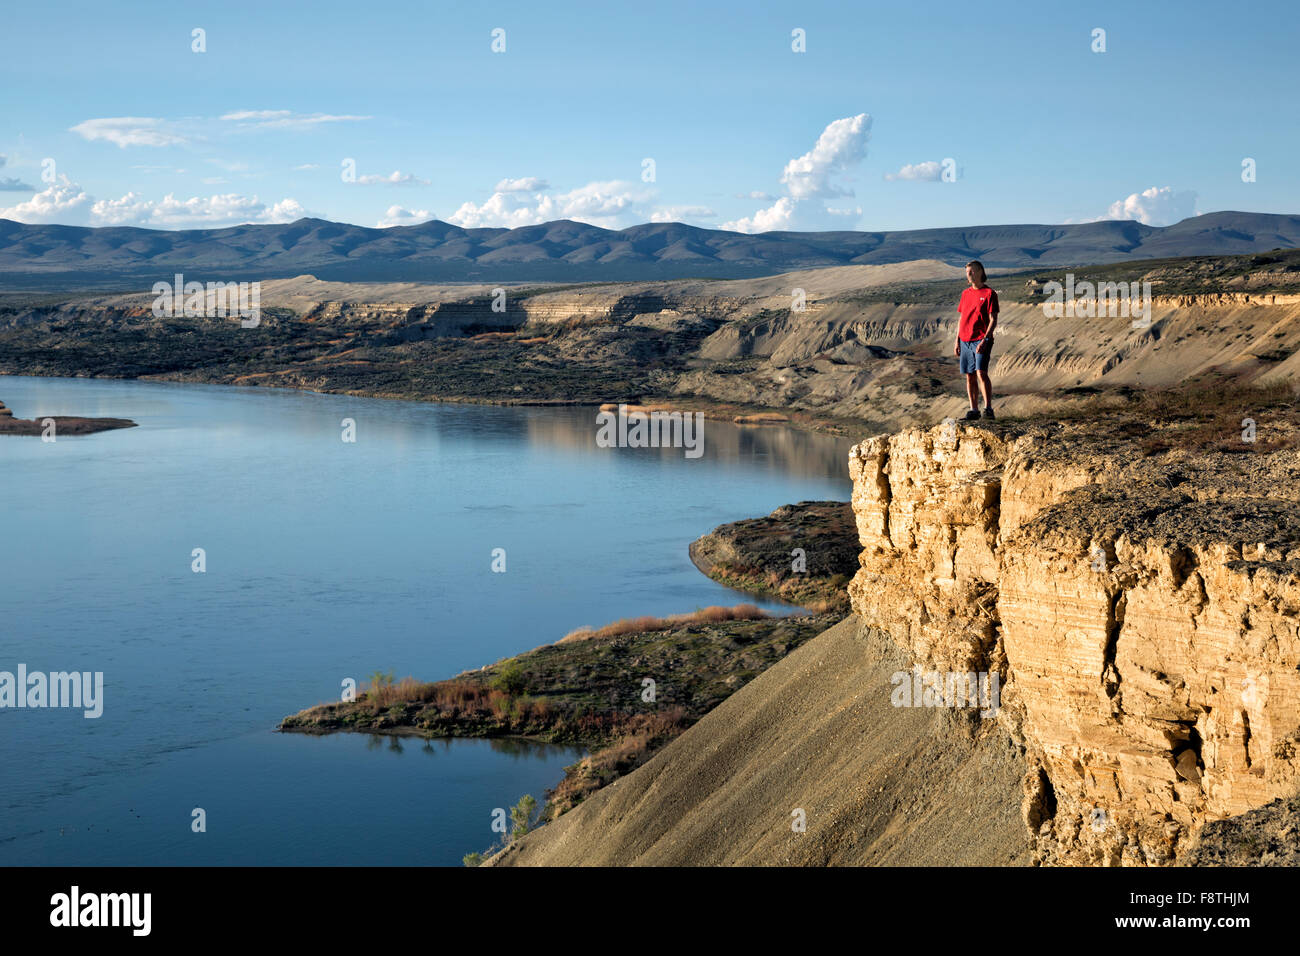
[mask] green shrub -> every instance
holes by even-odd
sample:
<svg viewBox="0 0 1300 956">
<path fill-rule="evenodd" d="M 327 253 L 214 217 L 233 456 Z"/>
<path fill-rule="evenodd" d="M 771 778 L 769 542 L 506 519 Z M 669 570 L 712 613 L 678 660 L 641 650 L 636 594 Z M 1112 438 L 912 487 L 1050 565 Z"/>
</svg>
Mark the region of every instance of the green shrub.
<svg viewBox="0 0 1300 956">
<path fill-rule="evenodd" d="M 505 664 L 492 680 L 491 686 L 513 697 L 523 694 L 527 688 L 528 676 L 517 661 L 513 660 Z"/>
<path fill-rule="evenodd" d="M 530 831 L 535 821 L 535 816 L 537 809 L 537 803 L 533 795 L 527 794 L 522 797 L 517 805 L 511 809 L 512 828 L 511 839 L 519 839 Z"/>
</svg>

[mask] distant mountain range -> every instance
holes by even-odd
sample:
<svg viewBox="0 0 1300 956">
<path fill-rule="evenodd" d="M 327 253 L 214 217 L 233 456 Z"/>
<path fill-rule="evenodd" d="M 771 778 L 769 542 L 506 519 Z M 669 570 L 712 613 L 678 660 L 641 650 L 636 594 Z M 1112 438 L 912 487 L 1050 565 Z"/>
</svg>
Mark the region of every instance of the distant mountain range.
<svg viewBox="0 0 1300 956">
<path fill-rule="evenodd" d="M 463 228 L 436 220 L 414 226 L 379 229 L 305 218 L 292 223 L 178 231 L 120 227 L 82 227 L 24 224 L 0 218 L 0 277 L 10 287 L 143 286 L 181 272 L 199 281 L 280 278 L 306 274 L 337 281 L 575 281 L 629 281 L 678 278 L 746 278 L 806 268 L 935 259 L 958 266 L 975 257 L 991 267 L 1073 266 L 1176 256 L 1238 254 L 1300 245 L 1300 216 L 1226 211 L 1196 216 L 1167 227 L 1151 227 L 1131 220 L 1062 225 L 998 225 L 883 232 L 774 232 L 752 235 L 671 223 L 644 224 L 616 231 L 567 220 L 516 228 Z"/>
</svg>

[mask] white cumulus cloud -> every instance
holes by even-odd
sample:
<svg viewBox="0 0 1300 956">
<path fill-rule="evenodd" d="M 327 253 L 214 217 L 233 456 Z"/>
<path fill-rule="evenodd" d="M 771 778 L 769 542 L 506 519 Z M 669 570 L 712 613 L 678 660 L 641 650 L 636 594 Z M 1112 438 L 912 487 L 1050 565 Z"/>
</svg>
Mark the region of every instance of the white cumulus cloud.
<svg viewBox="0 0 1300 956">
<path fill-rule="evenodd" d="M 1139 193 L 1134 193 L 1127 197 L 1112 203 L 1103 219 L 1132 219 L 1151 226 L 1166 226 L 1199 214 L 1195 210 L 1197 194 L 1193 191 L 1176 191 L 1170 186 L 1158 187 L 1153 186 Z"/>
<path fill-rule="evenodd" d="M 535 192 L 548 190 L 550 187 L 546 180 L 536 177 L 525 177 L 521 178 L 505 178 L 499 181 L 495 187 L 493 192 Z"/>
<path fill-rule="evenodd" d="M 388 208 L 383 218 L 376 224 L 376 228 L 386 228 L 394 226 L 414 225 L 434 218 L 433 214 L 426 210 L 410 210 L 394 204 Z"/>
<path fill-rule="evenodd" d="M 825 204 L 826 199 L 854 195 L 834 181 L 834 177 L 866 158 L 872 120 L 868 113 L 834 120 L 822 132 L 810 151 L 786 163 L 780 181 L 787 191 L 770 206 L 746 217 L 724 224 L 722 228 L 749 233 L 777 230 L 826 228 L 845 216 L 845 210 L 831 211 Z"/>
<path fill-rule="evenodd" d="M 562 219 L 569 219 L 607 228 L 620 228 L 626 218 L 636 215 L 645 218 L 647 205 L 653 198 L 653 193 L 637 184 L 620 181 L 592 182 L 564 193 L 549 196 L 539 192 L 497 191 L 481 204 L 466 201 L 447 220 L 466 228 L 490 226 L 512 228 Z"/>
<path fill-rule="evenodd" d="M 306 211 L 297 200 L 286 198 L 270 205 L 255 196 L 250 197 L 233 193 L 183 199 L 168 194 L 160 201 L 149 200 L 131 192 L 118 199 L 95 201 L 91 208 L 91 220 L 93 225 L 128 225 L 155 228 L 201 227 L 255 223 L 279 223 L 290 222 L 303 217 Z"/>
<path fill-rule="evenodd" d="M 449 222 L 467 228 L 491 226 L 503 226 L 509 228 L 535 224 L 545 221 L 540 212 L 545 197 L 535 197 L 513 192 L 496 192 L 480 205 L 467 200 L 447 218 Z"/>
<path fill-rule="evenodd" d="M 62 176 L 59 182 L 51 185 L 27 200 L 7 208 L 0 209 L 0 218 L 31 224 L 47 223 L 81 224 L 86 221 L 92 199 L 81 187 Z"/>
<path fill-rule="evenodd" d="M 558 196 L 560 217 L 596 224 L 624 213 L 631 213 L 652 198 L 652 193 L 648 190 L 623 181 L 593 182 Z"/>
<path fill-rule="evenodd" d="M 811 151 L 787 163 L 781 178 L 791 198 L 798 200 L 852 195 L 852 192 L 835 186 L 830 177 L 865 158 L 870 134 L 871 119 L 866 113 L 833 121 L 822 133 Z"/>
<path fill-rule="evenodd" d="M 795 201 L 787 197 L 781 197 L 770 207 L 756 211 L 752 216 L 723 224 L 723 228 L 739 232 L 754 233 L 790 229 L 795 213 Z"/>
</svg>

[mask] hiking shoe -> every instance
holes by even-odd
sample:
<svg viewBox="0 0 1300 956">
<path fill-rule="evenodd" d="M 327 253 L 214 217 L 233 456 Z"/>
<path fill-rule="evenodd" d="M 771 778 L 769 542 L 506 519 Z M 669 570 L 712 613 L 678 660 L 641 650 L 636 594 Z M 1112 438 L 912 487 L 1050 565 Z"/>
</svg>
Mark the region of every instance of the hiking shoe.
<svg viewBox="0 0 1300 956">
<path fill-rule="evenodd" d="M 969 421 L 973 420 L 977 420 L 981 417 L 979 410 L 972 408 L 967 413 L 965 416 L 965 420 Z"/>
<path fill-rule="evenodd" d="M 996 417 L 991 407 L 985 407 L 981 416 L 985 419 L 995 419 Z"/>
</svg>

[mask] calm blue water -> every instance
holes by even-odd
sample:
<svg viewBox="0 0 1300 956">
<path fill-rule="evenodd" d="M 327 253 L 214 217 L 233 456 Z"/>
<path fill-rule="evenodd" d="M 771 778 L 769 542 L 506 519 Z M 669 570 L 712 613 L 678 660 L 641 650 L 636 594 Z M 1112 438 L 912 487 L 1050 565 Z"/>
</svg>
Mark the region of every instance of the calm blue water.
<svg viewBox="0 0 1300 956">
<path fill-rule="evenodd" d="M 271 732 L 282 715 L 338 696 L 345 677 L 363 682 L 376 669 L 437 680 L 555 640 L 578 626 L 749 600 L 704 578 L 689 561 L 687 543 L 717 525 L 807 498 L 848 498 L 847 441 L 785 430 L 706 423 L 703 458 L 686 460 L 681 450 L 598 449 L 594 409 L 525 409 L 431 405 L 270 390 L 112 381 L 0 377 L 0 398 L 21 418 L 66 414 L 132 418 L 141 427 L 45 443 L 36 438 L 0 437 L 0 669 L 104 671 L 104 715 L 89 721 L 79 711 L 0 709 L 0 864 L 459 864 L 462 854 L 491 844 L 491 812 L 555 784 L 580 752 L 513 741 L 426 741 L 346 735 L 312 738 Z M 189 829 L 194 807 L 207 811 L 207 833 Z M 357 442 L 341 441 L 341 419 L 355 419 Z M 494 548 L 506 550 L 506 573 L 491 572 Z M 195 547 L 206 550 L 206 573 L 190 570 Z"/>
</svg>

